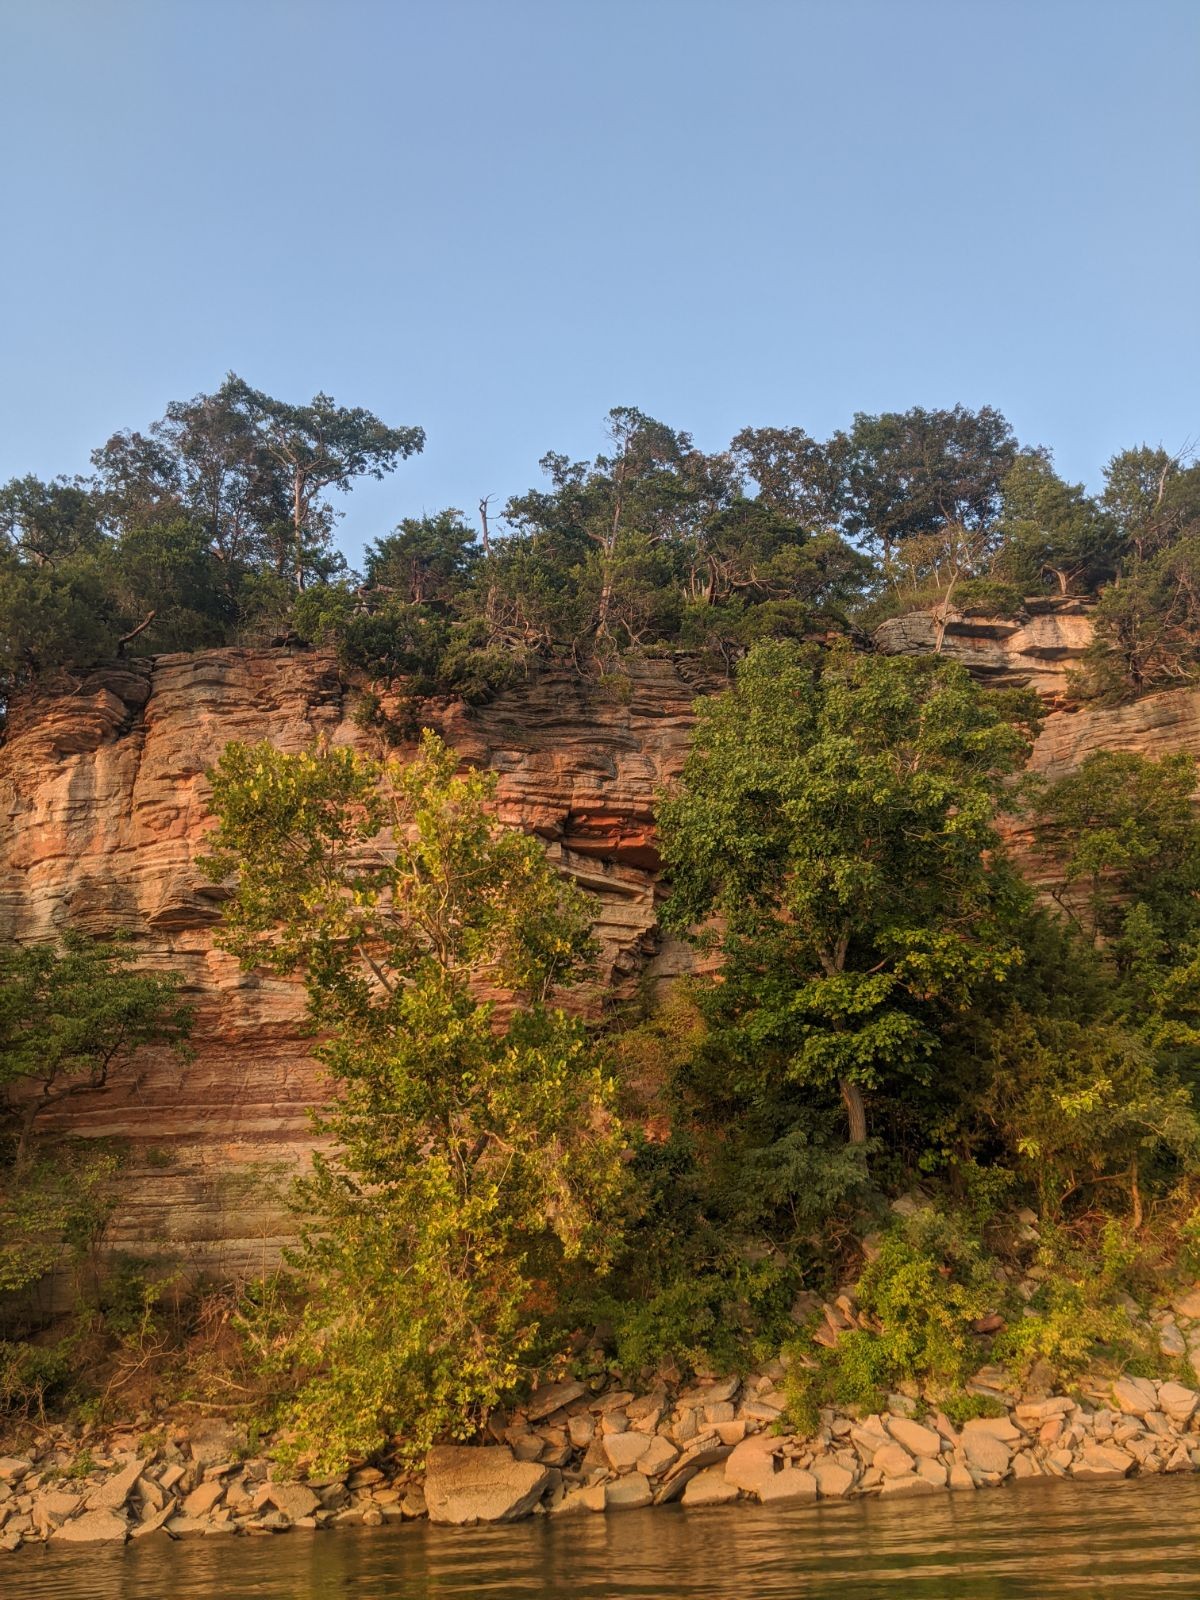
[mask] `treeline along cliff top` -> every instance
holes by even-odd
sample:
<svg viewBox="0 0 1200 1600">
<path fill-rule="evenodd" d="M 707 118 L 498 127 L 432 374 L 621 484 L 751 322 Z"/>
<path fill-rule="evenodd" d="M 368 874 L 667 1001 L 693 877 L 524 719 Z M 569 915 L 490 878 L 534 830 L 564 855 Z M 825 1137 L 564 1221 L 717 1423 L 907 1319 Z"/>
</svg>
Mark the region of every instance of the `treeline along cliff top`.
<svg viewBox="0 0 1200 1600">
<path fill-rule="evenodd" d="M 1137 444 L 1111 458 L 1097 496 L 1058 477 L 1048 449 L 1019 443 L 1002 414 L 990 408 L 856 415 L 848 427 L 821 441 L 794 427 L 746 427 L 716 454 L 699 450 L 690 436 L 626 406 L 608 413 L 603 451 L 588 463 L 551 452 L 542 459 L 543 484 L 498 506 L 484 499 L 469 523 L 458 509 L 403 519 L 367 546 L 361 574 L 336 549 L 336 500 L 364 476 L 382 478 L 423 447 L 424 433 L 320 396 L 301 406 L 278 401 L 231 375 L 216 392 L 173 404 L 144 431 L 120 431 L 94 452 L 92 475 L 68 479 L 15 478 L 0 490 L 0 682 L 9 689 L 40 674 L 121 654 L 152 654 L 268 640 L 336 644 L 345 665 L 381 681 L 403 678 L 417 695 L 434 690 L 480 700 L 556 657 L 609 673 L 627 652 L 672 649 L 706 652 L 727 668 L 757 639 L 863 632 L 888 615 L 925 608 L 1012 616 L 1032 594 L 1096 596 L 1095 645 L 1074 686 L 1080 696 L 1115 698 L 1194 680 L 1200 655 L 1200 467 L 1161 448 Z"/>
</svg>

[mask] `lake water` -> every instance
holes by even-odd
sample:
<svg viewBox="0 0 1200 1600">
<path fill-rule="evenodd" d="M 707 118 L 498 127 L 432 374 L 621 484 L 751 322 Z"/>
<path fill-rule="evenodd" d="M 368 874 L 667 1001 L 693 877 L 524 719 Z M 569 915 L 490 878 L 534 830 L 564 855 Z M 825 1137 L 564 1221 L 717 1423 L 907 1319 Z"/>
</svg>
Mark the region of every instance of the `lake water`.
<svg viewBox="0 0 1200 1600">
<path fill-rule="evenodd" d="M 704 1509 L 668 1508 L 457 1530 L 413 1524 L 256 1538 L 211 1537 L 175 1542 L 156 1536 L 120 1548 L 36 1548 L 0 1558 L 0 1594 L 7 1600 L 461 1600 L 587 1600 L 591 1597 L 769 1600 L 773 1597 L 834 1597 L 838 1600 L 998 1600 L 1052 1600 L 1059 1596 L 1200 1597 L 1200 1478 L 1172 1477 L 1108 1485 L 1024 1484 L 996 1491 L 780 1510 L 744 1506 Z"/>
</svg>

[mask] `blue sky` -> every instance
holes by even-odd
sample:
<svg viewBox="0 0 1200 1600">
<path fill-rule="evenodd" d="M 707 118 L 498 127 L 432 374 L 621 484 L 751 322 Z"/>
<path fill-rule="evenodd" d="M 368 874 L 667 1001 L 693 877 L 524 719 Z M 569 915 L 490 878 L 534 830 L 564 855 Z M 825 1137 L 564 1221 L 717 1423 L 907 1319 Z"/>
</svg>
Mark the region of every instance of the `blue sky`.
<svg viewBox="0 0 1200 1600">
<path fill-rule="evenodd" d="M 0 475 L 83 471 L 89 451 L 120 426 L 145 426 L 172 400 L 215 387 L 228 369 L 289 400 L 320 390 L 429 432 L 425 455 L 349 497 L 341 541 L 351 554 L 403 515 L 528 488 L 546 449 L 593 455 L 610 405 L 635 404 L 717 448 L 745 424 L 798 424 L 821 436 L 862 411 L 991 402 L 1006 412 L 1024 441 L 1050 444 L 1064 473 L 1094 483 L 1112 451 L 1144 439 L 1176 449 L 1199 436 L 1200 3 L 1170 0 L 420 0 L 0 0 L 0 190 L 7 237 L 0 255 Z"/>
</svg>

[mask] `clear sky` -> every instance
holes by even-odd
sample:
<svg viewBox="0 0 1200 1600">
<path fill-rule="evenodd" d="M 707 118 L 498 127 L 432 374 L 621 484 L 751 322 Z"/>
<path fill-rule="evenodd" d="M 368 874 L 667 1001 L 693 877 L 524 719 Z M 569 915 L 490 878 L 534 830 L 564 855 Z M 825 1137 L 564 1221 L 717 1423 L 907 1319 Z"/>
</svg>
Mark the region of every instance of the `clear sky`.
<svg viewBox="0 0 1200 1600">
<path fill-rule="evenodd" d="M 1023 441 L 1050 444 L 1064 473 L 1094 483 L 1112 451 L 1143 439 L 1176 449 L 1200 435 L 1200 0 L 0 0 L 0 474 L 75 472 L 115 428 L 149 424 L 170 400 L 214 388 L 228 369 L 288 400 L 320 390 L 429 432 L 425 455 L 349 497 L 342 542 L 351 554 L 403 515 L 528 488 L 546 449 L 593 455 L 610 405 L 635 404 L 717 449 L 744 424 L 798 424 L 821 436 L 862 411 L 991 402 L 1009 415 Z"/>
</svg>

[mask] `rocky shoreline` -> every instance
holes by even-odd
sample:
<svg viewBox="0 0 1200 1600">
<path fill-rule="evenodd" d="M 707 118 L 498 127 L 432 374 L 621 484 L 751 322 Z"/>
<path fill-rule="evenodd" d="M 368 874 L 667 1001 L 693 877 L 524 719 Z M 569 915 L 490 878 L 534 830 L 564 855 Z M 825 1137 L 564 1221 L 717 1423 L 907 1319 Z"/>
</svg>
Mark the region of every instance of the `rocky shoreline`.
<svg viewBox="0 0 1200 1600">
<path fill-rule="evenodd" d="M 1141 1474 L 1191 1472 L 1200 1467 L 1200 1392 L 1177 1382 L 1128 1377 L 1083 1383 L 1073 1394 L 1012 1394 L 1001 1371 L 983 1368 L 970 1387 L 994 1413 L 959 1425 L 901 1393 L 889 1397 L 887 1409 L 864 1417 L 825 1409 L 815 1434 L 785 1432 L 782 1370 L 777 1363 L 746 1379 L 715 1379 L 670 1394 L 664 1387 L 642 1395 L 611 1387 L 595 1394 L 574 1379 L 541 1387 L 520 1408 L 494 1420 L 484 1444 L 436 1446 L 422 1472 L 367 1465 L 336 1475 L 284 1478 L 268 1456 L 239 1454 L 235 1427 L 210 1419 L 147 1430 L 42 1431 L 22 1455 L 0 1456 L 0 1549 L 11 1552 L 31 1543 L 123 1543 L 129 1538 L 255 1535 L 350 1525 L 372 1526 L 424 1518 L 443 1524 L 510 1521 L 531 1514 L 600 1513 L 675 1502 L 694 1507 L 743 1501 L 791 1505 L 854 1498 L 974 1491 L 1024 1479 L 1114 1480 Z"/>
</svg>

